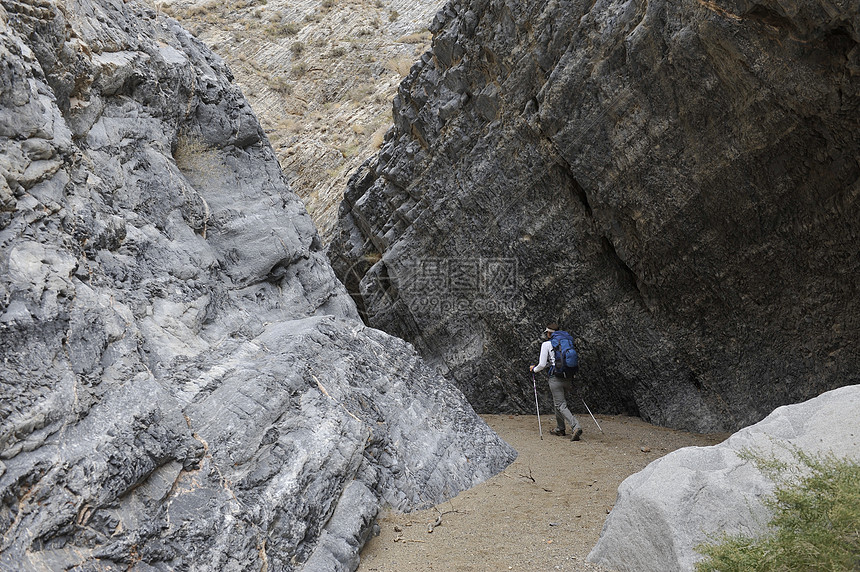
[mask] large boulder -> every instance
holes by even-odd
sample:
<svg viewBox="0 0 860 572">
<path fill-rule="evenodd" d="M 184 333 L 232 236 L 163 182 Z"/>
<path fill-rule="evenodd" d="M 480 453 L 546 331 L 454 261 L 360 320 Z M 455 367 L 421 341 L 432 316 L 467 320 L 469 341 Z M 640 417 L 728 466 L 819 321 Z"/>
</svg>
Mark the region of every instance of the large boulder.
<svg viewBox="0 0 860 572">
<path fill-rule="evenodd" d="M 496 473 L 516 454 L 479 419 L 458 390 L 422 361 L 408 343 L 363 325 L 350 298 L 333 273 L 308 214 L 287 185 L 262 130 L 222 62 L 172 20 L 137 3 L 120 0 L 3 0 L 0 10 L 0 468 L 0 570 L 352 570 L 381 505 L 407 510 L 436 503 Z"/>
<path fill-rule="evenodd" d="M 702 431 L 731 431 L 759 420 L 777 406 L 801 401 L 842 385 L 860 382 L 860 315 L 858 238 L 860 229 L 860 3 L 780 0 L 631 0 L 506 2 L 502 0 L 451 0 L 435 21 L 433 47 L 413 68 L 394 102 L 395 125 L 382 149 L 353 176 L 342 203 L 338 235 L 332 240 L 329 256 L 369 324 L 410 340 L 424 357 L 453 377 L 478 411 L 530 411 L 531 380 L 523 373 L 538 358 L 536 339 L 547 321 L 559 321 L 575 334 L 582 359 L 580 378 L 586 400 L 603 412 L 631 412 L 657 424 Z"/>
<path fill-rule="evenodd" d="M 739 457 L 739 453 L 749 451 L 764 459 L 774 458 L 795 464 L 794 451 L 801 451 L 812 456 L 829 454 L 860 460 L 860 386 L 855 385 L 834 390 L 801 404 L 781 407 L 760 422 L 736 433 L 720 445 L 680 449 L 651 463 L 643 470 L 627 478 L 619 487 L 617 501 L 588 560 L 622 572 L 668 572 L 692 570 L 696 561 L 703 557 L 694 550 L 698 545 L 715 539 L 722 533 L 756 536 L 766 531 L 771 514 L 761 501 L 773 491 L 774 483 L 757 469 L 751 460 Z"/>
</svg>

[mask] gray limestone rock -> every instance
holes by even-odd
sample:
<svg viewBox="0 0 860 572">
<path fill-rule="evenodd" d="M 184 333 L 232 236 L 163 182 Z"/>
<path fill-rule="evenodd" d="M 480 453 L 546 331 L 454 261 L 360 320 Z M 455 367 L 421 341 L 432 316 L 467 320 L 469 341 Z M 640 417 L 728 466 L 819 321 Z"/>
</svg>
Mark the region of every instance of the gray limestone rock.
<svg viewBox="0 0 860 572">
<path fill-rule="evenodd" d="M 765 532 L 771 515 L 761 500 L 773 492 L 774 484 L 749 461 L 737 456 L 745 449 L 766 458 L 772 457 L 794 463 L 793 451 L 798 450 L 812 456 L 831 454 L 860 461 L 860 418 L 857 413 L 860 402 L 860 386 L 855 385 L 834 390 L 801 404 L 780 407 L 762 421 L 733 435 L 722 444 L 710 447 L 691 447 L 676 451 L 651 463 L 643 470 L 627 478 L 619 488 L 618 499 L 588 560 L 621 572 L 688 572 L 702 556 L 693 550 L 698 545 L 714 539 L 721 533 L 755 536 Z"/>
<path fill-rule="evenodd" d="M 588 403 L 603 412 L 628 412 L 662 425 L 704 431 L 727 431 L 753 423 L 775 408 L 860 379 L 860 299 L 858 295 L 860 211 L 860 3 L 729 0 L 725 2 L 642 0 L 504 2 L 500 0 L 453 0 L 435 17 L 433 46 L 403 82 L 394 103 L 395 126 L 380 151 L 353 175 L 341 206 L 339 228 L 328 254 L 368 324 L 410 340 L 425 358 L 454 379 L 478 411 L 532 411 L 527 366 L 538 359 L 538 336 L 546 322 L 558 321 L 575 335 L 581 356 L 580 389 Z"/>
<path fill-rule="evenodd" d="M 460 391 L 424 363 L 408 343 L 362 324 L 351 299 L 333 273 L 308 214 L 286 183 L 264 134 L 223 63 L 174 21 L 133 2 L 101 0 L 68 3 L 45 0 L 2 0 L 0 19 L 0 447 L 0 570 L 353 570 L 381 505 L 407 510 L 441 501 L 501 470 L 516 454 L 476 416 Z"/>
</svg>

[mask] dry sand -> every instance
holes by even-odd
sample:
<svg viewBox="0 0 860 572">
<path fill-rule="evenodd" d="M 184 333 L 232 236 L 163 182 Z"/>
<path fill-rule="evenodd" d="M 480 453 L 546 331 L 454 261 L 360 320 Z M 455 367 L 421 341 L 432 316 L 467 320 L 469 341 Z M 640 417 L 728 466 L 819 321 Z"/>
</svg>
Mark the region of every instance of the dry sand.
<svg viewBox="0 0 860 572">
<path fill-rule="evenodd" d="M 714 445 L 729 435 L 699 435 L 657 427 L 632 416 L 597 416 L 602 433 L 587 414 L 578 416 L 585 430 L 580 442 L 570 442 L 569 437 L 551 436 L 548 431 L 556 425 L 554 415 L 542 415 L 543 439 L 539 437 L 537 416 L 485 415 L 486 422 L 519 452 L 517 460 L 499 475 L 432 509 L 405 514 L 389 512 L 379 517 L 380 534 L 370 540 L 362 551 L 359 572 L 486 571 L 601 571 L 606 569 L 585 562 L 586 557 L 597 541 L 605 520 L 615 501 L 618 486 L 628 476 L 644 468 L 648 463 L 681 447 Z"/>
</svg>

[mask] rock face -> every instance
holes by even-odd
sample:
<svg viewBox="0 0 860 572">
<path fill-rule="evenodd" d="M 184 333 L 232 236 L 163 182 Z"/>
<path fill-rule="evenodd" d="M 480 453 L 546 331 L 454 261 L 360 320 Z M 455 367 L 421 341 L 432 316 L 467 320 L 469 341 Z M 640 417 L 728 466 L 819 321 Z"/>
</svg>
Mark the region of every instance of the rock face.
<svg viewBox="0 0 860 572">
<path fill-rule="evenodd" d="M 831 391 L 805 403 L 779 408 L 762 421 L 735 434 L 722 444 L 711 447 L 696 447 L 681 449 L 653 462 L 643 470 L 626 479 L 619 488 L 618 499 L 588 560 L 622 572 L 668 572 L 692 570 L 696 561 L 702 558 L 693 548 L 721 533 L 755 535 L 765 532 L 771 513 L 760 501 L 773 491 L 773 483 L 756 469 L 751 462 L 737 456 L 744 449 L 792 462 L 792 450 L 796 449 L 811 455 L 828 454 L 860 460 L 860 418 L 856 415 L 860 402 L 860 386 L 850 386 Z"/>
<path fill-rule="evenodd" d="M 264 6 L 257 2 L 213 2 L 209 0 L 167 0 L 157 5 L 180 22 L 227 61 L 234 76 L 261 122 L 294 192 L 301 198 L 326 244 L 337 221 L 338 210 L 349 176 L 370 155 L 377 151 L 392 123 L 391 100 L 415 60 L 428 49 L 431 35 L 427 29 L 444 0 L 359 0 L 355 1 L 289 0 L 267 0 Z"/>
<path fill-rule="evenodd" d="M 538 358 L 536 339 L 546 321 L 558 321 L 574 333 L 582 359 L 580 378 L 586 400 L 604 412 L 625 411 L 666 426 L 706 431 L 735 429 L 759 420 L 776 407 L 858 380 L 860 241 L 860 5 L 857 0 L 837 5 L 827 2 L 610 0 L 595 2 L 545 0 L 518 4 L 499 0 L 452 0 L 435 20 L 433 46 L 401 86 L 395 102 L 395 127 L 378 155 L 353 176 L 341 208 L 339 232 L 328 253 L 369 324 L 411 340 L 422 355 L 453 377 L 478 411 L 530 411 L 530 381 L 524 372 Z"/>
<path fill-rule="evenodd" d="M 0 16 L 0 382 L 0 570 L 352 570 L 381 504 L 407 509 L 439 501 L 501 470 L 516 454 L 477 417 L 460 392 L 427 366 L 408 343 L 364 326 L 343 286 L 336 280 L 309 216 L 285 183 L 270 145 L 223 63 L 173 21 L 132 2 L 105 0 L 67 2 L 3 0 Z"/>
</svg>

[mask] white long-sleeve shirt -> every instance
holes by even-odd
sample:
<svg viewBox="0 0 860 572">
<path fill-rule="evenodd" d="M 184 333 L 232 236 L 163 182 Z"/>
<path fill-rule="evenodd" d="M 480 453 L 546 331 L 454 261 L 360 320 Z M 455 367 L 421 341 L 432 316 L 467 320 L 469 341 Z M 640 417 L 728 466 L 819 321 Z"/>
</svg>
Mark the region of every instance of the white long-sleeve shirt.
<svg viewBox="0 0 860 572">
<path fill-rule="evenodd" d="M 552 342 L 548 340 L 542 343 L 539 363 L 534 368 L 533 372 L 538 372 L 544 369 L 549 365 L 554 366 L 555 364 L 555 357 L 552 348 Z"/>
</svg>

